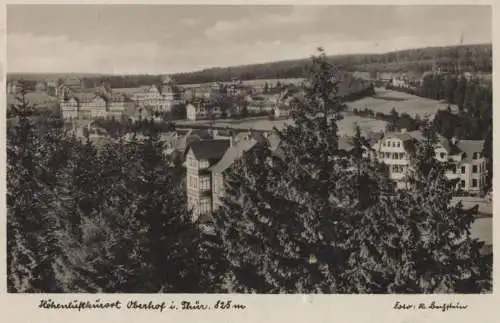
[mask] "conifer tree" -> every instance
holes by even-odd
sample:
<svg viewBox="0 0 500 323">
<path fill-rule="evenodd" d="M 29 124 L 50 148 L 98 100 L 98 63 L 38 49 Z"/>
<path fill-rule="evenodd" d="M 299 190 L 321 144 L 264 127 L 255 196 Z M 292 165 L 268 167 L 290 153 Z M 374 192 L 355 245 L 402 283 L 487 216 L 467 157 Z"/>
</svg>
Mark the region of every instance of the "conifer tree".
<svg viewBox="0 0 500 323">
<path fill-rule="evenodd" d="M 295 124 L 287 127 L 279 133 L 280 147 L 277 156 L 264 149 L 256 149 L 249 152 L 230 170 L 226 178 L 226 193 L 222 207 L 215 215 L 215 230 L 227 255 L 228 265 L 227 286 L 231 291 L 244 292 L 290 293 L 297 292 L 340 292 L 347 290 L 346 279 L 350 251 L 355 247 L 351 238 L 356 218 L 352 210 L 361 209 L 357 200 L 363 195 L 363 203 L 369 204 L 378 193 L 368 184 L 364 192 L 360 184 L 366 174 L 371 173 L 371 166 L 364 166 L 359 156 L 351 158 L 342 154 L 338 147 L 337 122 L 344 107 L 336 93 L 339 80 L 334 67 L 329 64 L 324 53 L 320 49 L 320 55 L 313 58 L 309 77 L 304 87 L 304 93 L 296 99 L 293 105 L 292 115 Z M 359 137 L 358 150 L 363 143 Z"/>
<path fill-rule="evenodd" d="M 68 291 L 76 278 L 68 251 L 71 243 L 71 236 L 68 231 L 68 220 L 61 203 L 64 193 L 58 188 L 62 172 L 68 161 L 67 148 L 59 130 L 50 130 L 51 123 L 42 119 L 35 120 L 30 117 L 35 108 L 25 101 L 25 89 L 22 84 L 16 93 L 17 102 L 12 109 L 18 113 L 18 124 L 8 130 L 8 172 L 7 176 L 8 184 L 8 217 L 8 287 L 10 292 L 55 292 Z"/>
<path fill-rule="evenodd" d="M 491 279 L 491 258 L 480 253 L 483 244 L 470 236 L 470 227 L 477 209 L 464 210 L 461 204 L 451 205 L 457 182 L 448 180 L 445 175 L 445 168 L 434 156 L 436 137 L 428 123 L 424 122 L 424 141 L 416 145 L 411 164 L 408 189 L 397 191 L 394 196 L 387 195 L 379 197 L 379 203 L 366 211 L 360 219 L 360 227 L 354 232 L 360 249 L 350 255 L 353 262 L 363 259 L 358 266 L 351 270 L 351 280 L 352 292 L 373 293 L 447 293 L 482 292 L 490 289 Z"/>
</svg>

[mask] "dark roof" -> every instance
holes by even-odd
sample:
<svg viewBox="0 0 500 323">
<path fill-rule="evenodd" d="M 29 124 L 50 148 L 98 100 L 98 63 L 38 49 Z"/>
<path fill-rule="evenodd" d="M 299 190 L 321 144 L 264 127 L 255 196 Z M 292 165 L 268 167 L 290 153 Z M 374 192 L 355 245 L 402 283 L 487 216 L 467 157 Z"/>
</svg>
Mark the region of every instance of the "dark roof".
<svg viewBox="0 0 500 323">
<path fill-rule="evenodd" d="M 371 132 L 367 134 L 367 137 L 369 141 L 372 145 L 376 143 L 385 136 L 383 132 Z"/>
<path fill-rule="evenodd" d="M 399 139 L 403 141 L 403 142 L 407 141 L 411 141 L 415 139 L 418 140 L 416 137 L 406 132 L 388 132 L 386 133 L 385 133 L 384 137 L 391 137 Z"/>
<path fill-rule="evenodd" d="M 221 139 L 215 140 L 207 140 L 195 141 L 191 142 L 189 146 L 195 156 L 199 160 L 207 160 L 220 159 L 226 152 L 230 145 L 230 140 Z"/>
<path fill-rule="evenodd" d="M 272 132 L 268 135 L 267 139 L 268 145 L 269 143 L 269 148 L 273 151 L 274 151 L 279 148 L 280 140 L 279 135 L 274 132 Z"/>
<path fill-rule="evenodd" d="M 176 150 L 183 152 L 187 152 L 187 149 L 190 143 L 194 141 L 204 140 L 208 140 L 213 139 L 208 130 L 204 129 L 191 129 L 184 134 L 182 134 L 180 130 L 179 133 L 181 137 L 178 141 L 176 146 Z"/>
<path fill-rule="evenodd" d="M 251 140 L 243 140 L 238 142 L 227 150 L 220 161 L 209 169 L 212 171 L 221 173 L 232 165 L 235 161 L 243 156 L 243 154 L 253 148 L 258 142 L 252 138 Z"/>
<path fill-rule="evenodd" d="M 448 140 L 441 135 L 436 133 L 438 141 L 445 150 L 449 153 L 453 152 L 452 151 L 452 146 Z M 417 130 L 409 132 L 408 133 L 408 134 L 420 142 L 424 141 L 425 138 L 424 137 L 421 131 Z"/>
</svg>

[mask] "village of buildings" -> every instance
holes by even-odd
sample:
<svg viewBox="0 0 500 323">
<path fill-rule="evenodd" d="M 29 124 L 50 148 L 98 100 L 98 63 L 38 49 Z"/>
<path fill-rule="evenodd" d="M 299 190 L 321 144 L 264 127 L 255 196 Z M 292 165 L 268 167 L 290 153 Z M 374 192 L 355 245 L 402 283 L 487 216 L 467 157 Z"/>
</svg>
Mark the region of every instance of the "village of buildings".
<svg viewBox="0 0 500 323">
<path fill-rule="evenodd" d="M 146 119 L 157 120 L 162 113 L 170 112 L 175 105 L 185 106 L 185 118 L 188 123 L 179 124 L 175 131 L 161 134 L 166 154 L 176 154 L 181 156 L 186 172 L 186 186 L 188 205 L 193 211 L 195 217 L 209 213 L 218 207 L 220 199 L 223 194 L 223 174 L 239 158 L 246 152 L 260 145 L 264 145 L 275 152 L 280 150 L 279 136 L 271 129 L 246 129 L 214 126 L 209 124 L 203 127 L 190 127 L 189 122 L 209 119 L 214 120 L 231 117 L 241 112 L 238 106 L 233 107 L 222 117 L 222 109 L 215 105 L 207 107 L 207 101 L 224 86 L 227 95 L 240 96 L 245 100 L 249 115 L 271 116 L 275 119 L 289 119 L 290 101 L 285 100 L 282 92 L 266 91 L 263 87 L 276 88 L 276 82 L 245 82 L 235 81 L 224 84 L 220 83 L 189 85 L 180 85 L 175 89 L 173 80 L 168 76 L 164 76 L 160 85 L 150 85 L 137 88 L 120 88 L 112 89 L 105 85 L 89 90 L 82 89 L 78 80 L 68 80 L 61 84 L 50 82 L 37 84 L 35 92 L 26 94 L 38 97 L 38 105 L 56 105 L 60 111 L 61 118 L 79 134 L 84 127 L 90 130 L 90 138 L 98 139 L 106 136 L 105 132 L 94 127 L 92 121 L 101 118 L 127 119 L 131 120 Z M 470 194 L 478 194 L 486 178 L 486 160 L 481 154 L 484 142 L 477 140 L 449 140 L 440 136 L 435 154 L 437 159 L 443 162 L 452 162 L 455 166 L 446 173 L 450 179 L 458 179 L 458 185 L 461 190 Z M 409 169 L 409 149 L 412 144 L 424 140 L 420 131 L 403 131 L 397 132 L 372 132 L 368 136 L 374 156 L 389 167 L 389 176 L 401 187 L 406 186 L 405 175 Z M 355 72 L 353 77 L 402 88 L 410 88 L 420 80 L 406 73 L 379 73 L 374 81 L 367 72 Z M 339 149 L 348 151 L 353 148 L 349 136 L 340 136 Z M 16 82 L 7 82 L 7 92 L 12 101 L 16 87 Z M 281 80 L 283 84 L 300 85 L 300 79 Z"/>
</svg>

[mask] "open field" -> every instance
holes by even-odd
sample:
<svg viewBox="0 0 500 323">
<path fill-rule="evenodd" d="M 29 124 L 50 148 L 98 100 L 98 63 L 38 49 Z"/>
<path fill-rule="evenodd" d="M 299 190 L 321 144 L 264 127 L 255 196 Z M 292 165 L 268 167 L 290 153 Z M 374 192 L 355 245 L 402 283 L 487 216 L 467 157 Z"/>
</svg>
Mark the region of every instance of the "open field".
<svg viewBox="0 0 500 323">
<path fill-rule="evenodd" d="M 448 103 L 420 97 L 406 93 L 383 89 L 384 88 L 375 88 L 376 95 L 371 97 L 366 97 L 356 101 L 347 103 L 349 110 L 357 109 L 358 110 L 363 110 L 366 108 L 373 110 L 375 112 L 380 112 L 388 115 L 393 108 L 400 114 L 406 113 L 412 116 L 418 115 L 422 117 L 427 114 L 431 119 L 438 110 L 442 110 L 447 109 Z M 452 110 L 457 107 L 451 106 Z"/>
</svg>

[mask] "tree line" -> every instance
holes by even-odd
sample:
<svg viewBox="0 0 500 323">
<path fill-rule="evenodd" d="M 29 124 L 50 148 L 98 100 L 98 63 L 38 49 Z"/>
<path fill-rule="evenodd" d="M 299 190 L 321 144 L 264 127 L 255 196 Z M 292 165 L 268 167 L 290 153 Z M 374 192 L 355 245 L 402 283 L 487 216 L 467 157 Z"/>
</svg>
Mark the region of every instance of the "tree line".
<svg viewBox="0 0 500 323">
<path fill-rule="evenodd" d="M 407 113 L 402 113 L 400 114 L 393 108 L 388 115 L 381 112 L 376 112 L 368 108 L 364 109 L 353 109 L 352 111 L 354 115 L 364 117 L 385 121 L 387 122 L 386 131 L 401 131 L 404 129 L 408 131 L 412 131 L 419 130 L 422 126 L 422 120 L 419 115 L 413 117 Z"/>
<path fill-rule="evenodd" d="M 347 71 L 353 71 L 360 70 L 374 73 L 381 72 L 411 71 L 421 73 L 431 70 L 434 64 L 454 65 L 459 62 L 465 70 L 486 72 L 491 74 L 492 66 L 492 44 L 483 45 L 471 45 L 423 48 L 399 51 L 382 54 L 348 55 L 331 56 L 327 58 L 329 62 L 338 66 Z M 211 68 L 196 72 L 184 73 L 179 73 L 172 76 L 181 84 L 213 82 L 217 80 L 228 81 L 235 77 L 242 80 L 265 79 L 298 78 L 306 76 L 309 63 L 308 59 L 295 60 L 221 68 Z"/>
<path fill-rule="evenodd" d="M 225 173 L 225 194 L 220 208 L 204 218 L 204 226 L 193 220 L 186 204 L 184 170 L 172 164 L 162 152 L 162 146 L 154 127 L 148 130 L 144 141 L 111 142 L 98 150 L 90 141 L 80 141 L 64 132 L 64 128 L 52 124 L 50 119 L 32 121 L 28 116 L 32 107 L 21 100 L 17 103 L 18 121 L 7 129 L 7 284 L 9 292 L 166 292 L 201 293 L 205 292 L 268 293 L 475 293 L 491 291 L 492 256 L 481 252 L 484 244 L 471 236 L 469 230 L 477 210 L 450 204 L 456 185 L 445 177 L 443 167 L 433 158 L 435 135 L 428 123 L 423 126 L 426 141 L 417 147 L 412 157 L 413 168 L 407 189 L 396 190 L 385 166 L 367 154 L 368 144 L 358 129 L 353 141 L 354 149 L 348 152 L 339 151 L 336 118 L 343 109 L 342 101 L 335 95 L 338 84 L 333 67 L 322 52 L 313 57 L 304 99 L 297 103 L 292 112 L 294 123 L 277 132 L 281 140 L 280 148 L 274 152 L 259 144 L 249 151 Z"/>
<path fill-rule="evenodd" d="M 463 70 L 477 72 L 492 73 L 492 44 L 479 44 L 477 45 L 469 45 L 421 48 L 391 52 L 383 54 L 338 55 L 328 57 L 330 63 L 340 66 L 344 70 L 352 72 L 357 70 L 370 72 L 374 78 L 377 72 L 389 72 L 410 71 L 421 73 L 431 70 L 435 64 L 449 66 L 455 66 L 459 63 Z M 304 59 L 220 68 L 212 68 L 194 72 L 172 74 L 174 80 L 179 84 L 196 84 L 220 81 L 228 82 L 236 78 L 240 80 L 302 78 L 307 74 L 307 66 L 310 60 Z M 109 82 L 113 88 L 133 88 L 145 85 L 161 84 L 161 75 L 128 75 L 124 76 L 110 75 L 82 75 L 81 79 L 85 88 L 92 88 L 98 86 L 103 82 Z M 10 78 L 21 78 L 18 74 Z M 29 75 L 28 79 L 35 78 Z"/>
</svg>

